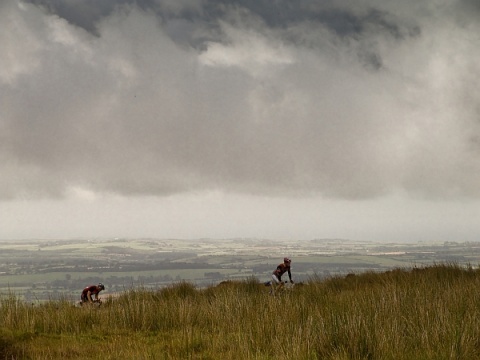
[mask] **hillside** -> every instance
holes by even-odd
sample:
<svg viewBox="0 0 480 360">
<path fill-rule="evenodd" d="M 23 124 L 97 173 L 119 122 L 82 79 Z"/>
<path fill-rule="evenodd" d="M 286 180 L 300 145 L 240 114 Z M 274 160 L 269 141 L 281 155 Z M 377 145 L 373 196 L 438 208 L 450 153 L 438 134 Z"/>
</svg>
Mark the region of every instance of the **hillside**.
<svg viewBox="0 0 480 360">
<path fill-rule="evenodd" d="M 480 359 L 480 298 L 479 294 L 480 270 L 453 264 L 438 264 L 413 270 L 397 269 L 380 273 L 371 272 L 325 279 L 314 279 L 271 297 L 268 289 L 253 276 L 243 281 L 232 281 L 200 290 L 190 283 L 179 282 L 157 291 L 139 288 L 126 291 L 114 300 L 105 300 L 101 307 L 76 307 L 67 301 L 53 301 L 33 306 L 20 300 L 13 294 L 3 294 L 0 303 L 0 359 L 291 359 Z"/>
</svg>

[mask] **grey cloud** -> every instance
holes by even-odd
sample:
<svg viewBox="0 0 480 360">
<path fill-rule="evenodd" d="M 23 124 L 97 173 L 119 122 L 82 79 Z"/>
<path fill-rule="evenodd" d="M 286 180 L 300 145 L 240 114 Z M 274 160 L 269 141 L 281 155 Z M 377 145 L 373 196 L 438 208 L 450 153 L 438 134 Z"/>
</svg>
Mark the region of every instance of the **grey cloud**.
<svg viewBox="0 0 480 360">
<path fill-rule="evenodd" d="M 61 17 L 73 24 L 92 32 L 96 31 L 97 23 L 123 5 L 134 5 L 144 10 L 155 14 L 164 22 L 183 20 L 204 27 L 215 27 L 218 20 L 233 21 L 231 13 L 242 13 L 248 17 L 254 16 L 263 21 L 268 27 L 282 29 L 299 23 L 308 22 L 317 23 L 327 27 L 332 31 L 341 36 L 354 36 L 366 31 L 367 27 L 374 25 L 378 29 L 398 38 L 405 36 L 403 25 L 397 24 L 394 15 L 378 8 L 374 5 L 363 1 L 363 7 L 356 6 L 351 8 L 344 2 L 340 1 L 335 4 L 329 1 L 294 1 L 288 0 L 272 2 L 265 0 L 203 1 L 199 0 L 171 1 L 139 0 L 106 0 L 99 3 L 92 0 L 83 1 L 55 0 L 28 0 L 34 4 L 45 7 L 48 11 Z"/>
<path fill-rule="evenodd" d="M 410 13 L 406 5 L 383 2 L 381 7 L 365 2 L 350 7 L 344 2 L 279 2 L 278 10 L 261 1 L 215 2 L 121 2 L 87 3 L 39 0 L 22 11 L 15 6 L 5 7 L 15 19 L 36 18 L 43 21 L 21 23 L 22 35 L 14 33 L 0 35 L 0 41 L 9 42 L 8 56 L 19 60 L 15 63 L 0 54 L 0 63 L 5 71 L 0 73 L 0 91 L 3 113 L 0 117 L 0 174 L 0 197 L 39 196 L 62 196 L 71 186 L 130 195 L 159 195 L 218 188 L 234 192 L 294 196 L 320 193 L 327 196 L 357 199 L 383 195 L 400 188 L 412 193 L 433 196 L 480 196 L 477 179 L 480 164 L 471 156 L 478 136 L 478 86 L 473 75 L 479 72 L 477 47 L 457 35 L 469 35 L 471 30 L 454 26 L 457 20 L 428 7 Z M 444 31 L 445 23 L 455 28 L 453 32 Z"/>
</svg>

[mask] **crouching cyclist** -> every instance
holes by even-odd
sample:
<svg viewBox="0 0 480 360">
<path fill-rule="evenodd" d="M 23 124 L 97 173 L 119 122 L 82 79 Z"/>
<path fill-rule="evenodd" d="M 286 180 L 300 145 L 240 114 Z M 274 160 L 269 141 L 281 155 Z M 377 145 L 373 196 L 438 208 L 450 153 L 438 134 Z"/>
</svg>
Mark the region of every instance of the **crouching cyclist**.
<svg viewBox="0 0 480 360">
<path fill-rule="evenodd" d="M 82 292 L 81 297 L 81 303 L 89 303 L 100 302 L 98 295 L 101 291 L 105 289 L 105 286 L 101 283 L 97 284 L 99 285 L 93 285 L 85 287 Z M 92 295 L 94 295 L 95 299 L 92 299 Z"/>
<path fill-rule="evenodd" d="M 289 279 L 290 283 L 294 283 L 292 279 L 291 270 L 291 259 L 287 257 L 285 257 L 283 263 L 279 264 L 272 274 L 272 280 L 273 280 L 272 284 L 275 289 L 275 291 L 281 290 L 283 288 L 284 284 L 281 278 L 284 273 L 287 272 Z"/>
</svg>

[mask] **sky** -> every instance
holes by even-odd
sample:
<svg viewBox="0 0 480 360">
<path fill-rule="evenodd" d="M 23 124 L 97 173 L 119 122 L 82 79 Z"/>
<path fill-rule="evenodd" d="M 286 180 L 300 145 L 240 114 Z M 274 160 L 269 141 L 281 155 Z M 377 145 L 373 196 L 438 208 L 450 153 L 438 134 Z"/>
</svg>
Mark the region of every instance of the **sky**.
<svg viewBox="0 0 480 360">
<path fill-rule="evenodd" d="M 334 239 L 413 242 L 424 241 L 480 241 L 480 20 L 480 6 L 477 0 L 335 0 L 1 0 L 0 5 L 0 179 L 0 239 L 38 239 L 128 237 L 183 238 Z"/>
</svg>

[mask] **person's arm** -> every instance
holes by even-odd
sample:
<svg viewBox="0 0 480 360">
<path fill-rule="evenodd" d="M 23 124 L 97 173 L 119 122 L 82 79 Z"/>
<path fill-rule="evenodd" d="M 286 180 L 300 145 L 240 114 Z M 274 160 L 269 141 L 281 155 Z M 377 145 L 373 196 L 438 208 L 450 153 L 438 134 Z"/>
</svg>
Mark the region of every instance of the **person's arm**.
<svg viewBox="0 0 480 360">
<path fill-rule="evenodd" d="M 288 274 L 290 282 L 293 283 L 291 272 L 290 268 L 288 268 Z"/>
<path fill-rule="evenodd" d="M 87 293 L 87 297 L 90 303 L 91 302 L 92 304 L 93 301 L 91 295 L 91 291 L 88 291 Z"/>
</svg>

